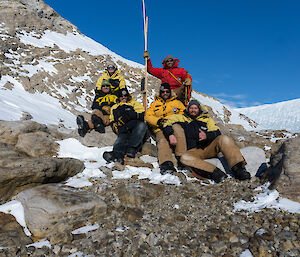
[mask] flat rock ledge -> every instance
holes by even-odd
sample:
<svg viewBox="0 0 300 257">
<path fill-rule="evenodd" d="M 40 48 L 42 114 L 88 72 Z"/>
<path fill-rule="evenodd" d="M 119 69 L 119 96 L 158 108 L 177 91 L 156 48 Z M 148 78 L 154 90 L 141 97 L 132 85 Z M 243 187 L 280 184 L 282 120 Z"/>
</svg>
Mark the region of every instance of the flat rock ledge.
<svg viewBox="0 0 300 257">
<path fill-rule="evenodd" d="M 9 200 L 20 191 L 39 185 L 49 183 L 57 183 L 63 181 L 69 177 L 73 176 L 80 172 L 84 169 L 84 163 L 78 160 L 70 158 L 31 158 L 8 154 L 6 158 L 0 159 L 0 204 L 2 204 Z"/>
<path fill-rule="evenodd" d="M 17 195 L 16 199 L 20 201 L 24 207 L 25 219 L 28 228 L 33 235 L 35 239 L 47 238 L 52 243 L 62 242 L 71 238 L 71 231 L 85 225 L 87 222 L 94 223 L 102 216 L 106 214 L 107 208 L 106 203 L 92 193 L 57 184 L 47 184 L 23 191 Z"/>
</svg>

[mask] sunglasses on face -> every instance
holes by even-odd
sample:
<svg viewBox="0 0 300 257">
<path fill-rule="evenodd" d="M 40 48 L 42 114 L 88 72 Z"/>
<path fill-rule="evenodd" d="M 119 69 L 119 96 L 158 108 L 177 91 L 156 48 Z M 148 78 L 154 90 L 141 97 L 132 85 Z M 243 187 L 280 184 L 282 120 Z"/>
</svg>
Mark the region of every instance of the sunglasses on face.
<svg viewBox="0 0 300 257">
<path fill-rule="evenodd" d="M 112 66 L 108 66 L 107 69 L 114 69 L 116 67 Z"/>
<path fill-rule="evenodd" d="M 102 87 L 110 87 L 110 85 L 102 85 Z"/>
<path fill-rule="evenodd" d="M 168 90 L 161 90 L 161 93 L 164 94 L 165 93 L 166 94 L 171 92 Z"/>
<path fill-rule="evenodd" d="M 168 59 L 166 62 L 166 63 L 175 61 L 172 59 Z"/>
</svg>

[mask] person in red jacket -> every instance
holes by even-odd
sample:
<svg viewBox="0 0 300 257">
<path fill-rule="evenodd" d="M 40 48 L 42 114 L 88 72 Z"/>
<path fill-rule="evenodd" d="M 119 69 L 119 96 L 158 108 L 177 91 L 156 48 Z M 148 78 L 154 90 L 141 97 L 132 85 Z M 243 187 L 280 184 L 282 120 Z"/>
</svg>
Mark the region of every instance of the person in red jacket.
<svg viewBox="0 0 300 257">
<path fill-rule="evenodd" d="M 162 62 L 164 68 L 153 68 L 148 51 L 144 51 L 144 56 L 147 60 L 147 71 L 152 75 L 160 79 L 161 79 L 161 83 L 167 83 L 171 86 L 171 90 L 177 95 L 177 98 L 186 104 L 189 102 L 192 88 L 191 85 L 192 80 L 191 76 L 184 68 L 178 67 L 179 59 L 172 57 L 174 56 L 168 55 Z"/>
</svg>

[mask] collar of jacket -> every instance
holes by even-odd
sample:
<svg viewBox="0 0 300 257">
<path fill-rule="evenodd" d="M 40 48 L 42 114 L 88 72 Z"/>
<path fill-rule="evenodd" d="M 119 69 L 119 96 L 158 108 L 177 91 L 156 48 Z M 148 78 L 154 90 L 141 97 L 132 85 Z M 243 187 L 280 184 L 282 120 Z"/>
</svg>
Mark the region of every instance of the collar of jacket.
<svg viewBox="0 0 300 257">
<path fill-rule="evenodd" d="M 209 113 L 201 106 L 201 107 L 200 111 L 198 115 L 194 117 L 189 114 L 186 108 L 184 111 L 184 114 L 182 114 L 189 118 L 193 120 L 197 120 L 199 118 L 209 117 Z"/>
<path fill-rule="evenodd" d="M 179 61 L 180 63 L 179 59 L 175 58 L 177 59 L 174 59 L 174 65 L 170 68 L 167 67 L 166 64 L 167 63 L 161 63 L 163 64 L 163 68 L 165 69 L 171 69 L 179 67 L 178 66 Z"/>
<path fill-rule="evenodd" d="M 113 78 L 117 77 L 119 75 L 120 71 L 121 70 L 117 70 L 110 76 L 109 72 L 105 70 L 104 72 L 108 77 Z"/>
</svg>

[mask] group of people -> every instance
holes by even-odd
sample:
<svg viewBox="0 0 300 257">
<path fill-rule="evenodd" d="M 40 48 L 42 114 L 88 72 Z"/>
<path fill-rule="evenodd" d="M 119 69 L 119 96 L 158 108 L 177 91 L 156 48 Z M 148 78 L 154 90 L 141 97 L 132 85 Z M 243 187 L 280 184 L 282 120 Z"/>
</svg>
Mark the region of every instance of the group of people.
<svg viewBox="0 0 300 257">
<path fill-rule="evenodd" d="M 161 174 L 174 173 L 176 169 L 171 155 L 175 154 L 178 170 L 189 169 L 197 176 L 211 179 L 218 183 L 224 180 L 228 175 L 206 160 L 217 156 L 219 152 L 223 153 L 235 178 L 240 180 L 251 179 L 250 173 L 245 168 L 246 162 L 239 149 L 231 138 L 221 134 L 220 130 L 203 106 L 196 100 L 191 100 L 192 80 L 191 76 L 184 68 L 178 67 L 179 60 L 169 55 L 162 62 L 164 68 L 153 68 L 148 51 L 144 51 L 144 57 L 147 61 L 147 72 L 162 80 L 158 93 L 146 111 L 143 105 L 135 100 L 126 87 L 125 81 L 114 63 L 108 63 L 104 74 L 98 79 L 95 91 L 95 96 L 92 106 L 92 113 L 90 118 L 87 122 L 82 115 L 77 116 L 78 132 L 83 138 L 89 131 L 93 129 L 100 133 L 105 133 L 105 127 L 110 126 L 118 136 L 111 151 L 103 152 L 103 158 L 108 162 L 118 162 L 124 165 L 124 157 L 135 158 L 136 153 L 140 151 L 149 134 L 155 138 L 158 152 L 158 160 Z"/>
</svg>

